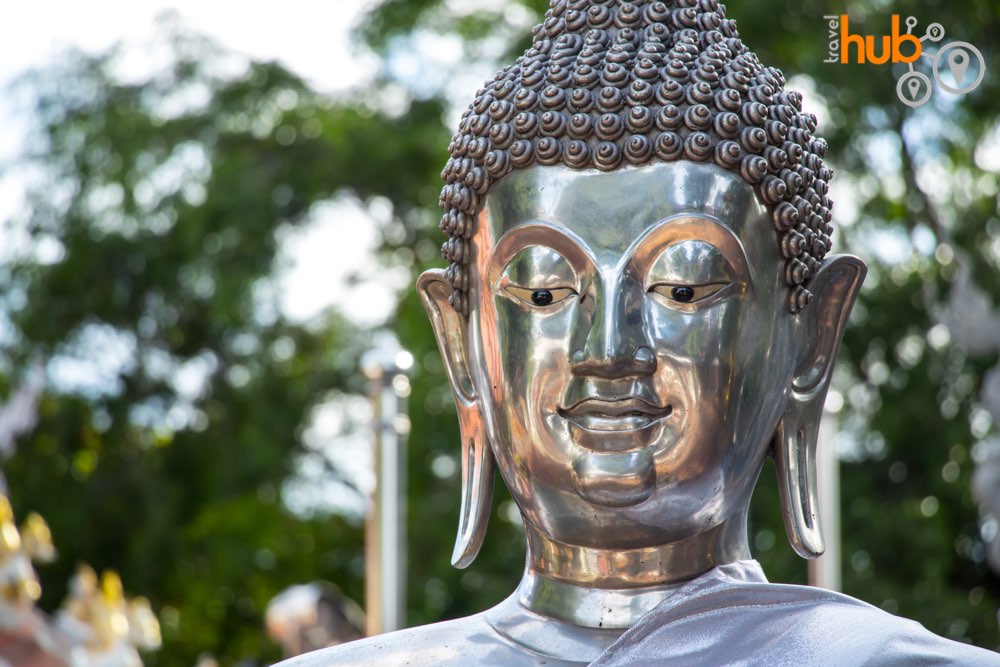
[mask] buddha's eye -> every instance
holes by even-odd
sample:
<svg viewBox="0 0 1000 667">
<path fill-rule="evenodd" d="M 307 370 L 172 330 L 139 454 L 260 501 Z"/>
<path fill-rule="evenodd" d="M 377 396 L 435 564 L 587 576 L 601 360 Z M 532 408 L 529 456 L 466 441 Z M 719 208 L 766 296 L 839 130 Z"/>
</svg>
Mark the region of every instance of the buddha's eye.
<svg viewBox="0 0 1000 667">
<path fill-rule="evenodd" d="M 700 285 L 685 285 L 658 283 L 649 288 L 649 292 L 654 292 L 672 301 L 680 303 L 694 303 L 710 297 L 726 287 L 730 283 L 715 283 Z"/>
<path fill-rule="evenodd" d="M 510 294 L 522 301 L 528 304 L 539 307 L 547 307 L 558 303 L 577 293 L 574 289 L 563 287 L 534 289 L 530 287 L 522 287 L 514 285 L 507 285 L 504 289 Z"/>
<path fill-rule="evenodd" d="M 553 301 L 553 295 L 551 291 L 542 289 L 543 290 L 536 290 L 531 293 L 531 300 L 535 305 L 542 306 L 550 305 Z"/>
</svg>

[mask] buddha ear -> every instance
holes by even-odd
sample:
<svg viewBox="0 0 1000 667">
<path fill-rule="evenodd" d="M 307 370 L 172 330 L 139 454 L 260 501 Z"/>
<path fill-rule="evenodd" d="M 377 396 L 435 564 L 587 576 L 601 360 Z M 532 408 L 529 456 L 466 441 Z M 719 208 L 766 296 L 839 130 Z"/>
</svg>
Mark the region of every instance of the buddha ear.
<svg viewBox="0 0 1000 667">
<path fill-rule="evenodd" d="M 816 451 L 819 424 L 836 357 L 848 318 L 868 268 L 859 258 L 848 255 L 837 255 L 826 259 L 808 286 L 815 298 L 796 317 L 794 336 L 801 342 L 796 370 L 791 382 L 788 404 L 776 430 L 773 448 L 786 533 L 793 548 L 802 557 L 812 559 L 822 554 L 825 549 L 818 511 Z"/>
<path fill-rule="evenodd" d="M 468 567 L 475 559 L 481 547 L 487 528 L 492 500 L 495 464 L 486 435 L 482 417 L 470 373 L 466 323 L 464 318 L 449 302 L 454 289 L 443 270 L 436 269 L 424 272 L 417 280 L 417 289 L 423 305 L 430 319 L 453 393 L 459 418 L 462 444 L 461 449 L 462 485 L 459 527 L 451 563 L 458 568 Z"/>
</svg>

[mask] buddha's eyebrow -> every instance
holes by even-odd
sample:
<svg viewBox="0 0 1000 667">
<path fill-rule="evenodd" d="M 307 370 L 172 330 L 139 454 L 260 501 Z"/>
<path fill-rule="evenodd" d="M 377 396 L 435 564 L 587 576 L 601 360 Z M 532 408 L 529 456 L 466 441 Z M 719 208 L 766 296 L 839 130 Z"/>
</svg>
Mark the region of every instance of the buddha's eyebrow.
<svg viewBox="0 0 1000 667">
<path fill-rule="evenodd" d="M 571 230 L 558 223 L 545 220 L 540 220 L 518 226 L 504 234 L 496 244 L 490 264 L 490 284 L 494 284 L 500 273 L 521 250 L 533 246 L 539 246 L 551 249 L 566 259 L 575 271 L 579 273 L 596 262 L 595 256 L 588 244 Z"/>
<path fill-rule="evenodd" d="M 661 252 L 669 246 L 687 241 L 698 241 L 708 244 L 718 251 L 734 271 L 734 278 L 750 283 L 753 282 L 752 270 L 741 241 L 729 227 L 715 219 L 699 214 L 683 213 L 664 219 L 651 227 L 642 235 L 634 241 L 622 257 L 622 266 L 630 264 L 643 271 L 648 270 Z"/>
</svg>

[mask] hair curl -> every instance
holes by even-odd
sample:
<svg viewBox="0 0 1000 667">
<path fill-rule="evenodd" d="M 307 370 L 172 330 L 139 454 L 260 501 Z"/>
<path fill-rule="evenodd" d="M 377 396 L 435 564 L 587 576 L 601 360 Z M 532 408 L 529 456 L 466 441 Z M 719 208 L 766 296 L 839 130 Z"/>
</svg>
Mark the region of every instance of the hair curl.
<svg viewBox="0 0 1000 667">
<path fill-rule="evenodd" d="M 807 286 L 831 246 L 831 206 L 827 188 L 833 172 L 822 163 L 828 144 L 814 135 L 816 117 L 801 111 L 801 94 L 784 90 L 784 75 L 776 68 L 764 67 L 740 39 L 734 21 L 725 17 L 725 6 L 714 0 L 621 1 L 617 0 L 553 0 L 543 22 L 534 28 L 532 47 L 478 91 L 449 147 L 440 202 L 445 212 L 439 227 L 451 238 L 441 247 L 454 291 L 450 303 L 465 316 L 469 310 L 469 267 L 474 221 L 492 184 L 516 168 L 562 164 L 575 169 L 594 168 L 605 171 L 657 161 L 712 162 L 739 175 L 756 189 L 770 211 L 789 289 L 787 305 L 792 314 L 801 311 L 813 297 Z"/>
</svg>

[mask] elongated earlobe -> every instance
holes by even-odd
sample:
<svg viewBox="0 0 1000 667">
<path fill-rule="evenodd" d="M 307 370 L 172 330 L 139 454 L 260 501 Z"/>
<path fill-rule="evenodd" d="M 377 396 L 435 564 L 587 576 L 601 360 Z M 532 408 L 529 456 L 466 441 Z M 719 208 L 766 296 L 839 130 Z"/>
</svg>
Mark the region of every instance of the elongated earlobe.
<svg viewBox="0 0 1000 667">
<path fill-rule="evenodd" d="M 494 480 L 494 460 L 484 436 L 480 438 L 467 438 L 463 430 L 462 488 L 459 526 L 451 561 L 454 567 L 464 569 L 474 561 L 482 545 L 487 530 L 492 499 Z"/>
<path fill-rule="evenodd" d="M 480 549 L 487 530 L 493 492 L 495 463 L 486 434 L 476 395 L 469 371 L 464 317 L 448 302 L 454 289 L 442 270 L 430 270 L 423 273 L 417 282 L 418 293 L 430 319 L 453 393 L 459 418 L 461 435 L 462 490 L 458 532 L 452 558 L 452 565 L 458 568 L 468 567 L 475 559 Z"/>
<path fill-rule="evenodd" d="M 816 456 L 818 425 L 807 427 L 801 424 L 801 416 L 786 415 L 779 424 L 774 440 L 774 455 L 778 477 L 778 487 L 786 533 L 793 548 L 800 556 L 809 559 L 817 558 L 824 552 L 825 546 L 818 508 Z"/>
<path fill-rule="evenodd" d="M 797 316 L 795 336 L 802 341 L 802 353 L 790 387 L 788 406 L 776 429 L 773 448 L 786 533 L 793 548 L 802 557 L 811 559 L 823 554 L 824 544 L 818 508 L 816 453 L 819 424 L 836 357 L 849 315 L 867 270 L 861 259 L 846 254 L 828 258 L 809 286 L 816 298 Z"/>
</svg>

